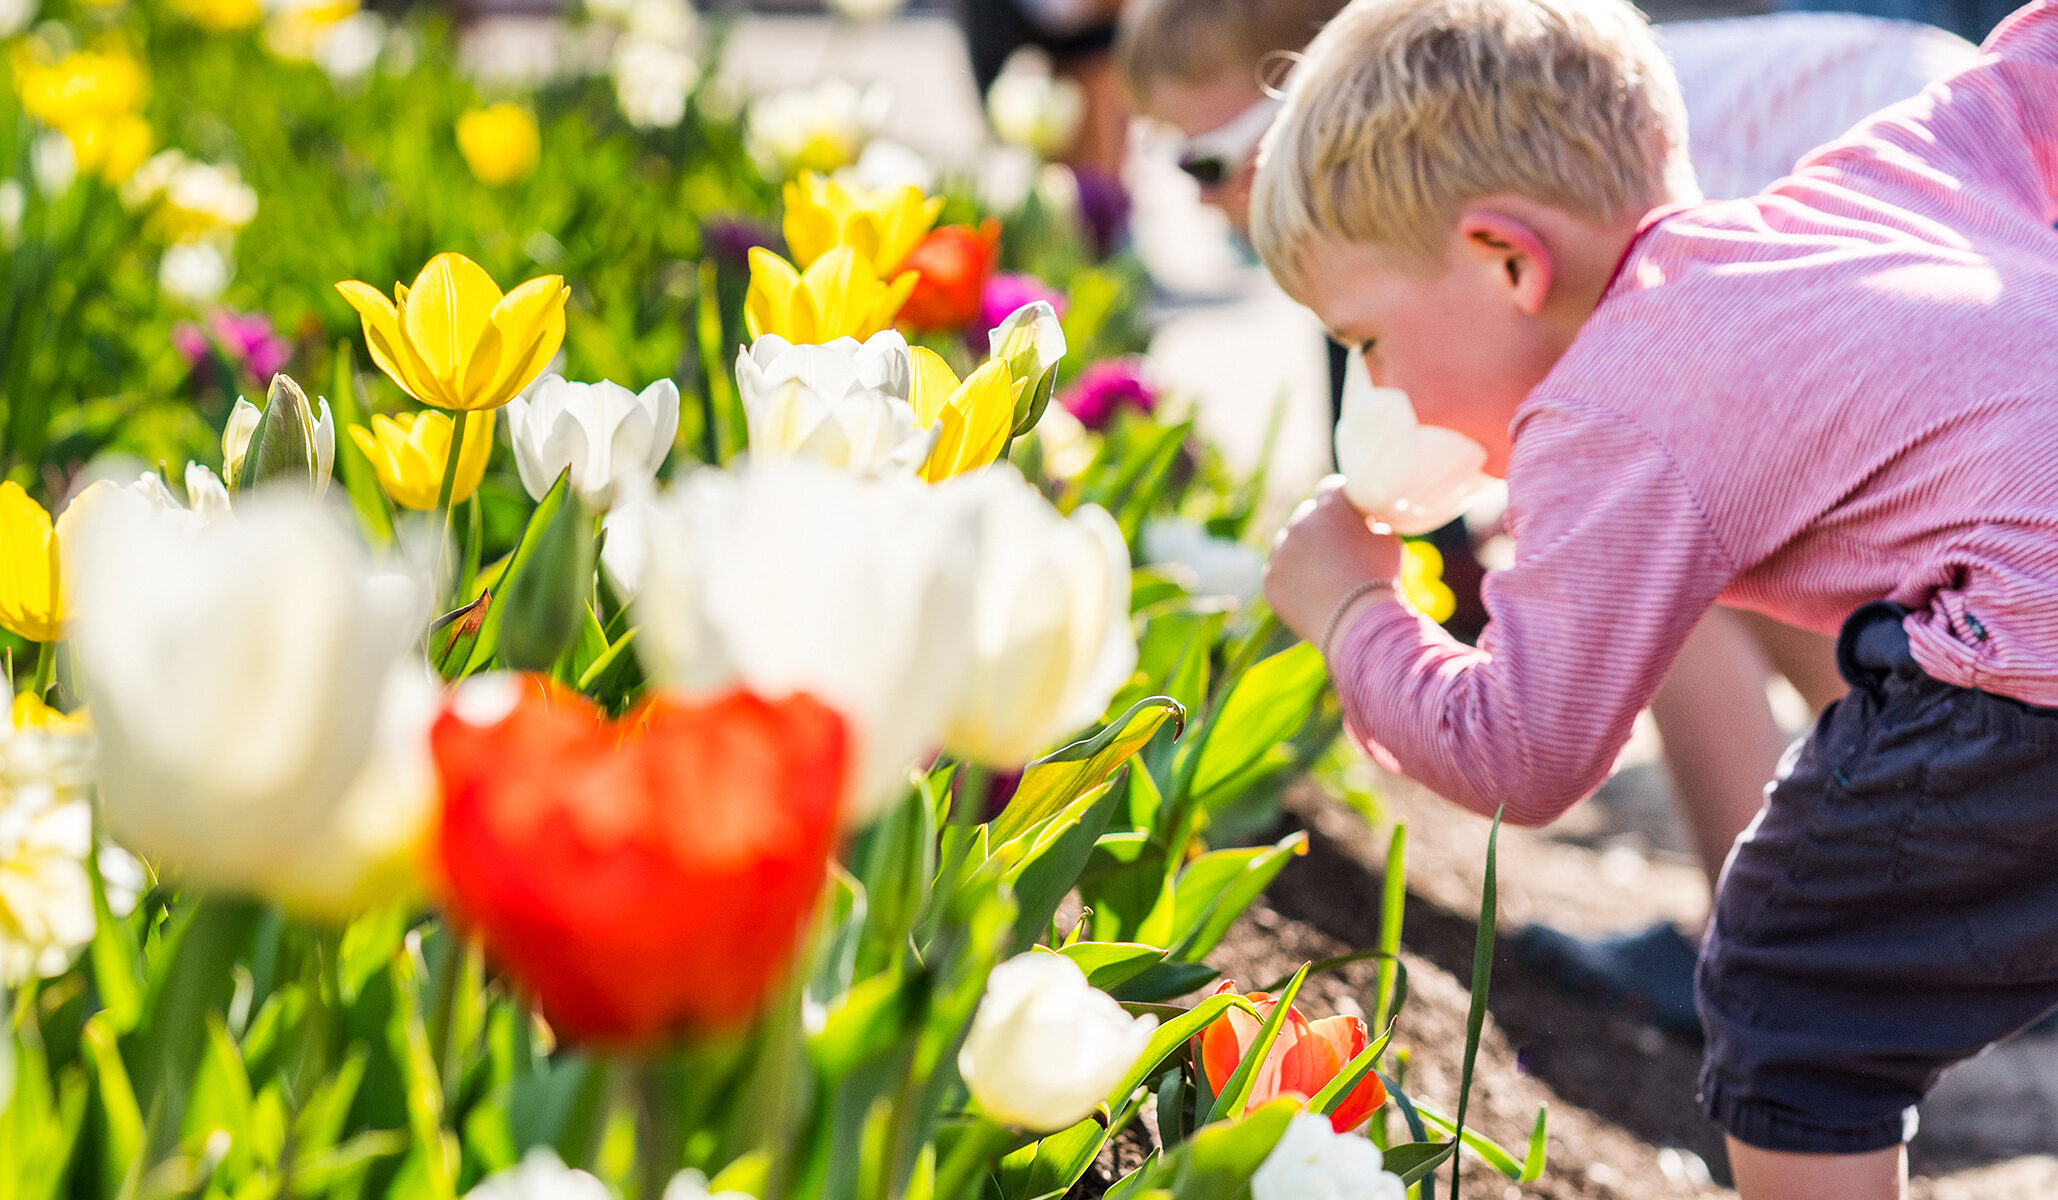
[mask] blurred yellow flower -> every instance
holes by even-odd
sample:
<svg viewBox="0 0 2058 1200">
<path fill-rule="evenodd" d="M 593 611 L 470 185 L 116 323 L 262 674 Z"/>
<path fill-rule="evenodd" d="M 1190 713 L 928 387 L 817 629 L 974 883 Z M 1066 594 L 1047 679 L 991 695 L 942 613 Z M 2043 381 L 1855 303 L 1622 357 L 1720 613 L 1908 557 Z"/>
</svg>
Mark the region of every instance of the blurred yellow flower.
<svg viewBox="0 0 2058 1200">
<path fill-rule="evenodd" d="M 536 170 L 540 156 L 540 132 L 535 118 L 527 109 L 515 104 L 504 103 L 466 112 L 457 119 L 456 136 L 461 153 L 474 176 L 490 186 L 502 186 L 524 180 Z"/>
<path fill-rule="evenodd" d="M 1417 610 L 1439 623 L 1449 619 L 1456 610 L 1455 594 L 1442 580 L 1443 556 L 1433 544 L 1423 541 L 1409 541 L 1404 544 L 1402 582 L 1407 598 Z"/>
<path fill-rule="evenodd" d="M 345 20 L 355 15 L 361 9 L 358 0 L 279 0 L 269 6 L 271 15 L 265 26 L 264 40 L 268 49 L 280 59 L 297 62 L 314 62 L 331 33 Z"/>
<path fill-rule="evenodd" d="M 62 130 L 72 145 L 75 160 L 80 171 L 95 172 L 109 184 L 119 185 L 127 181 L 150 156 L 155 144 L 155 133 L 145 119 L 133 113 L 123 113 L 99 122 L 72 125 Z"/>
<path fill-rule="evenodd" d="M 1014 395 L 1006 363 L 997 359 L 988 361 L 961 382 L 946 362 L 932 350 L 919 346 L 911 348 L 911 404 L 921 427 L 941 426 L 937 443 L 920 472 L 925 481 L 936 482 L 989 464 L 999 457 L 1013 423 Z"/>
<path fill-rule="evenodd" d="M 788 246 L 798 267 L 807 268 L 836 246 L 849 246 L 883 278 L 898 270 L 933 225 L 945 202 L 940 198 L 926 199 L 918 188 L 910 185 L 873 191 L 852 186 L 805 171 L 797 180 L 784 185 L 785 214 L 783 225 Z"/>
<path fill-rule="evenodd" d="M 361 317 L 371 357 L 386 374 L 417 400 L 440 409 L 474 411 L 502 407 L 540 374 L 563 343 L 568 291 L 560 275 L 534 277 L 504 295 L 484 269 L 462 254 L 443 253 L 430 260 L 410 287 L 396 284 L 393 301 L 362 281 L 344 281 L 335 286 Z"/>
<path fill-rule="evenodd" d="M 53 523 L 47 511 L 16 482 L 0 482 L 0 627 L 32 642 L 52 642 L 60 638 L 67 608 L 59 550 L 76 523 L 76 518 L 100 483 L 80 494 Z"/>
<path fill-rule="evenodd" d="M 255 25 L 264 18 L 266 10 L 261 0 L 173 0 L 172 9 L 201 27 L 214 32 L 223 33 L 248 28 Z"/>
<path fill-rule="evenodd" d="M 24 692 L 15 696 L 11 708 L 11 725 L 16 730 L 41 730 L 56 733 L 85 733 L 91 730 L 90 715 L 85 708 L 70 714 L 63 713 L 46 704 L 32 692 Z"/>
<path fill-rule="evenodd" d="M 823 254 L 801 274 L 784 259 L 760 247 L 750 251 L 751 281 L 745 304 L 746 327 L 752 339 L 774 333 L 795 344 L 824 344 L 845 336 L 862 341 L 890 326 L 916 284 L 916 273 L 904 271 L 887 283 L 849 246 L 838 246 Z"/>
<path fill-rule="evenodd" d="M 141 62 L 117 43 L 107 43 L 52 59 L 33 41 L 18 43 L 10 59 L 23 109 L 45 125 L 68 131 L 74 126 L 98 124 L 140 110 L 148 90 L 148 76 Z"/>
<path fill-rule="evenodd" d="M 445 413 L 431 412 L 374 415 L 372 429 L 354 425 L 348 430 L 354 442 L 373 464 L 380 487 L 396 502 L 408 508 L 424 511 L 435 510 L 449 451 L 453 419 Z M 470 497 L 480 485 L 493 446 L 494 412 L 468 418 L 450 503 L 454 505 Z"/>
</svg>

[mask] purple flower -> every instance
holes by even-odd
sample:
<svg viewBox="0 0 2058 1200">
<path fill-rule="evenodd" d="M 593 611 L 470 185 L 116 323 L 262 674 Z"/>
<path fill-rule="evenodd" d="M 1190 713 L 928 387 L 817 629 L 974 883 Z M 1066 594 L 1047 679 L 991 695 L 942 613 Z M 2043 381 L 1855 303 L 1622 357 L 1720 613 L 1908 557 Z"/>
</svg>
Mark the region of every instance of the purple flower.
<svg viewBox="0 0 2058 1200">
<path fill-rule="evenodd" d="M 1143 375 L 1138 359 L 1122 358 L 1093 363 L 1082 372 L 1076 382 L 1059 396 L 1058 402 L 1084 426 L 1097 431 L 1105 429 L 1125 406 L 1147 415 L 1153 410 L 1158 399 L 1156 390 Z"/>
<path fill-rule="evenodd" d="M 1131 208 L 1131 198 L 1117 175 L 1102 169 L 1082 166 L 1075 169 L 1080 218 L 1095 247 L 1097 258 L 1104 259 L 1127 237 Z"/>
<path fill-rule="evenodd" d="M 169 336 L 170 343 L 190 367 L 197 370 L 205 364 L 212 350 L 211 342 L 206 332 L 193 322 L 181 321 L 172 326 Z"/>
<path fill-rule="evenodd" d="M 776 248 L 779 238 L 770 228 L 747 218 L 735 215 L 716 215 L 707 218 L 702 225 L 703 243 L 717 260 L 734 266 L 743 267 L 748 265 L 749 253 L 753 248 Z"/>
<path fill-rule="evenodd" d="M 984 354 L 988 348 L 988 335 L 1018 309 L 1037 301 L 1048 301 L 1061 318 L 1066 310 L 1067 302 L 1063 294 L 1052 289 L 1035 276 L 1024 274 L 995 274 L 987 281 L 981 296 L 981 315 L 979 321 L 966 329 L 966 338 L 976 353 Z"/>
</svg>

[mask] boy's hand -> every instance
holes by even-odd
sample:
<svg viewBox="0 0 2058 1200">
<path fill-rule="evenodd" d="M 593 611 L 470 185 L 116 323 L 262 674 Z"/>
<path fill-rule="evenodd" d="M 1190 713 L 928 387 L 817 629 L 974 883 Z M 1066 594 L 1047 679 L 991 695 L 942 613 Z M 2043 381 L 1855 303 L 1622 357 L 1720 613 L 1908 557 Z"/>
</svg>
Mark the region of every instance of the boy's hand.
<svg viewBox="0 0 2058 1200">
<path fill-rule="evenodd" d="M 1375 533 L 1342 492 L 1342 476 L 1332 475 L 1319 484 L 1313 497 L 1298 506 L 1286 528 L 1277 536 L 1264 576 L 1265 595 L 1277 616 L 1303 639 L 1312 642 L 1321 637 L 1337 605 L 1355 586 L 1370 580 L 1390 580 L 1398 589 L 1403 560 L 1402 541 L 1389 534 Z M 1382 591 L 1367 596 L 1366 602 L 1392 599 L 1393 594 Z"/>
</svg>

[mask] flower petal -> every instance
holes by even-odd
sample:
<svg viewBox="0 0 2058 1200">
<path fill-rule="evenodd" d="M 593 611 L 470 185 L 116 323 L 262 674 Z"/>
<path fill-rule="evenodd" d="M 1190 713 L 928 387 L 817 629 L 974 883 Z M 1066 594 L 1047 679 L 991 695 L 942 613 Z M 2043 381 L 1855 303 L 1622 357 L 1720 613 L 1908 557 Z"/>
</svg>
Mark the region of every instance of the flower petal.
<svg viewBox="0 0 2058 1200">
<path fill-rule="evenodd" d="M 447 398 L 460 401 L 464 398 L 459 390 L 476 347 L 503 295 L 486 271 L 464 255 L 445 252 L 432 258 L 415 280 L 400 311 L 401 328 L 407 343 L 419 357 L 425 370 L 440 383 Z"/>
</svg>

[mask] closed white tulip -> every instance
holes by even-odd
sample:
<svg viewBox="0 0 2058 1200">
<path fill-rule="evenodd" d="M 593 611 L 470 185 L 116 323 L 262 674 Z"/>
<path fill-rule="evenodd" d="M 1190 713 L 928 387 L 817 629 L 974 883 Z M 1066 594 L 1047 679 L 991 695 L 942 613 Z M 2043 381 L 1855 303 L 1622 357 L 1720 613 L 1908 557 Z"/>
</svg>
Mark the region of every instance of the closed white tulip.
<svg viewBox="0 0 2058 1200">
<path fill-rule="evenodd" d="M 1253 1200 L 1404 1200 L 1408 1191 L 1398 1175 L 1384 1170 L 1382 1152 L 1361 1134 L 1337 1134 L 1327 1116 L 1305 1113 L 1294 1116 L 1283 1136 L 1250 1180 Z"/>
<path fill-rule="evenodd" d="M 608 381 L 589 384 L 569 382 L 556 375 L 545 375 L 505 407 L 519 475 L 531 498 L 540 500 L 569 466 L 572 487 L 589 510 L 611 510 L 625 487 L 649 486 L 669 452 L 677 429 L 680 399 L 676 384 L 667 378 L 648 385 L 640 394 Z"/>
<path fill-rule="evenodd" d="M 958 1059 L 959 1072 L 980 1108 L 995 1121 L 1040 1133 L 1066 1129 L 1092 1114 L 1147 1049 L 1157 1025 L 1156 1017 L 1131 1017 L 1111 996 L 1092 987 L 1073 960 L 1044 950 L 1032 950 L 995 967 Z"/>
<path fill-rule="evenodd" d="M 909 770 L 938 748 L 945 723 L 965 689 L 974 561 L 980 527 L 967 493 L 903 478 L 868 476 L 796 462 L 755 464 L 737 471 L 696 471 L 632 525 L 644 535 L 634 608 L 640 629 L 635 649 L 654 681 L 692 693 L 709 693 L 741 684 L 768 698 L 803 691 L 840 712 L 853 738 L 849 797 L 857 820 L 875 817 L 902 791 Z"/>
<path fill-rule="evenodd" d="M 1405 392 L 1374 386 L 1359 351 L 1349 355 L 1340 419 L 1335 432 L 1336 457 L 1347 497 L 1359 511 L 1404 536 L 1427 534 L 1457 517 L 1495 483 L 1484 471 L 1488 452 L 1471 438 L 1448 428 L 1421 425 Z"/>
<path fill-rule="evenodd" d="M 753 458 L 763 460 L 805 457 L 836 467 L 875 472 L 913 473 L 929 458 L 941 427 L 920 428 L 909 400 L 911 373 L 908 345 L 898 332 L 882 331 L 861 344 L 847 336 L 822 345 L 796 345 L 777 335 L 763 335 L 738 356 L 736 376 Z"/>
<path fill-rule="evenodd" d="M 1097 506 L 1083 506 L 1065 518 L 1011 467 L 997 466 L 951 481 L 943 490 L 963 491 L 980 516 L 972 640 L 965 652 L 971 667 L 968 686 L 946 730 L 945 747 L 965 759 L 996 767 L 1019 767 L 1060 737 L 1096 720 L 1134 670 L 1139 656 L 1130 617 L 1130 562 L 1126 546 L 1113 518 Z"/>
<path fill-rule="evenodd" d="M 277 897 L 300 886 L 314 865 L 365 833 L 339 834 L 339 820 L 375 749 L 390 683 L 420 628 L 418 589 L 404 577 L 377 573 L 354 533 L 305 494 L 270 488 L 240 503 L 234 520 L 200 526 L 167 517 L 133 492 L 117 492 L 91 509 L 76 540 L 75 649 L 90 692 L 105 809 L 112 831 L 123 843 L 209 888 Z M 398 847 L 419 834 L 417 799 L 381 788 L 387 844 Z M 349 810 L 354 828 L 381 821 Z"/>
</svg>

